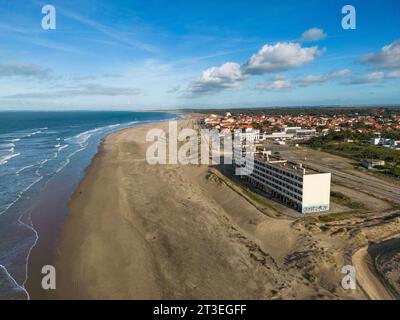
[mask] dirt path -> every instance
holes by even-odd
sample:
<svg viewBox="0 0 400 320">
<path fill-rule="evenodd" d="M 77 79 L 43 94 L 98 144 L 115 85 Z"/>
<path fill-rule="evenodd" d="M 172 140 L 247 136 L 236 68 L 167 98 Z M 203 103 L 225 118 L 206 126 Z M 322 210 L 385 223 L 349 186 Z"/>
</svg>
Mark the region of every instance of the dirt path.
<svg viewBox="0 0 400 320">
<path fill-rule="evenodd" d="M 361 286 L 365 293 L 370 299 L 375 300 L 393 300 L 394 298 L 390 292 L 386 288 L 380 280 L 379 276 L 374 269 L 374 264 L 372 259 L 368 252 L 368 247 L 363 247 L 356 252 L 353 256 L 352 260 L 354 266 L 356 270 L 357 283 Z"/>
</svg>

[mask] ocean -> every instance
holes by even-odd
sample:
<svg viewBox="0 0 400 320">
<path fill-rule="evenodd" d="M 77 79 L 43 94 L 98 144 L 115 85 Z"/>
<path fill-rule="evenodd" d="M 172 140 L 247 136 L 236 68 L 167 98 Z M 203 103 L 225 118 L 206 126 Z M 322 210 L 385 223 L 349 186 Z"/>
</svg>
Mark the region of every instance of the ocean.
<svg viewBox="0 0 400 320">
<path fill-rule="evenodd" d="M 97 151 L 102 138 L 109 133 L 123 128 L 145 123 L 179 118 L 175 114 L 160 112 L 122 112 L 72 111 L 70 112 L 0 112 L 0 299 L 29 299 L 30 295 L 26 287 L 30 254 L 40 240 L 49 242 L 48 251 L 52 249 L 57 235 L 56 231 L 67 217 L 66 206 L 70 196 L 84 175 L 84 171 Z M 37 226 L 31 215 L 34 210 L 42 207 L 44 208 L 42 217 L 41 230 Z"/>
</svg>

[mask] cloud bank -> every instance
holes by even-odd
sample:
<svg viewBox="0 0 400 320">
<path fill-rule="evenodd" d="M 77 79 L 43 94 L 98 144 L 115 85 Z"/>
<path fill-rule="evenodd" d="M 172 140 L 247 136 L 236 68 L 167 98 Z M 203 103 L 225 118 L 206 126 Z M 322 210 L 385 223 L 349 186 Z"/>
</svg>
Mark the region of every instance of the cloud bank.
<svg viewBox="0 0 400 320">
<path fill-rule="evenodd" d="M 395 41 L 390 44 L 383 47 L 380 52 L 375 53 L 371 53 L 361 57 L 360 61 L 364 63 L 371 63 L 378 67 L 385 68 L 396 68 L 400 67 L 400 39 Z"/>
<path fill-rule="evenodd" d="M 26 77 L 43 78 L 49 78 L 51 75 L 51 69 L 45 69 L 33 64 L 22 64 L 4 63 L 0 63 L 0 77 Z"/>
<path fill-rule="evenodd" d="M 245 73 L 250 74 L 262 74 L 276 72 L 286 71 L 292 68 L 300 67 L 312 61 L 322 53 L 316 46 L 308 48 L 304 47 L 297 43 L 278 43 L 274 45 L 265 45 L 244 64 L 243 68 Z"/>
<path fill-rule="evenodd" d="M 275 79 L 277 80 L 267 81 L 269 82 L 260 83 L 256 84 L 256 85 L 254 89 L 256 90 L 265 91 L 278 91 L 282 90 L 289 89 L 292 87 L 291 81 L 290 80 L 282 79 Z"/>
<path fill-rule="evenodd" d="M 87 96 L 123 96 L 136 95 L 140 94 L 140 90 L 136 88 L 117 87 L 113 87 L 96 84 L 87 84 L 83 86 L 78 88 L 57 90 L 46 92 L 32 92 L 28 93 L 16 94 L 1 97 L 3 98 L 12 99 L 36 99 L 55 98 L 64 97 Z"/>
<path fill-rule="evenodd" d="M 327 74 L 319 75 L 309 75 L 305 77 L 302 79 L 296 81 L 297 84 L 301 86 L 309 86 L 314 84 L 318 84 L 325 83 L 325 82 L 338 79 L 348 77 L 352 74 L 351 73 L 349 69 L 342 69 L 342 70 L 331 72 Z"/>
<path fill-rule="evenodd" d="M 358 85 L 365 84 L 378 83 L 383 81 L 387 79 L 399 79 L 400 77 L 400 70 L 396 70 L 390 72 L 378 71 L 372 72 L 360 77 L 355 78 L 343 83 L 344 84 Z"/>
<path fill-rule="evenodd" d="M 232 62 L 228 62 L 218 67 L 213 67 L 209 68 L 202 72 L 202 74 L 199 79 L 191 83 L 189 87 L 189 92 L 192 94 L 199 94 L 216 93 L 221 91 L 225 89 L 230 89 L 238 87 L 240 81 L 242 81 L 247 77 L 243 73 L 240 65 L 236 63 Z"/>
<path fill-rule="evenodd" d="M 270 74 L 300 67 L 312 61 L 321 54 L 321 50 L 317 47 L 302 47 L 299 43 L 283 42 L 272 45 L 266 44 L 256 53 L 251 56 L 243 65 L 233 62 L 228 62 L 218 67 L 212 67 L 205 70 L 197 80 L 189 84 L 188 90 L 189 96 L 217 93 L 227 89 L 233 89 L 238 88 L 241 82 L 252 76 L 257 75 Z M 276 82 L 271 88 L 285 85 L 282 83 Z"/>
</svg>

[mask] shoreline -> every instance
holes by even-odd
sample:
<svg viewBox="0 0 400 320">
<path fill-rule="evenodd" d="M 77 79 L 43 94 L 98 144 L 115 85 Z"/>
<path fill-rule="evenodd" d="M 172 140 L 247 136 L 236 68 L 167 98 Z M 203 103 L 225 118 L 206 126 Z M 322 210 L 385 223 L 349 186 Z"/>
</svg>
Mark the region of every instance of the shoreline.
<svg viewBox="0 0 400 320">
<path fill-rule="evenodd" d="M 30 219 L 33 223 L 32 230 L 38 235 L 35 242 L 32 246 L 26 260 L 26 272 L 27 276 L 21 288 L 27 292 L 28 300 L 47 299 L 52 299 L 53 295 L 41 289 L 40 282 L 43 276 L 40 271 L 39 266 L 48 265 L 54 265 L 57 245 L 62 228 L 69 215 L 69 205 L 75 192 L 86 176 L 93 162 L 100 152 L 103 142 L 108 136 L 120 131 L 127 130 L 139 126 L 147 125 L 153 123 L 169 121 L 163 119 L 131 125 L 106 134 L 98 143 L 94 155 L 90 158 L 90 162 L 85 166 L 82 174 L 77 182 L 70 184 L 68 188 L 54 192 L 51 190 L 54 186 L 59 189 L 63 182 L 59 176 L 55 176 L 56 183 L 51 179 L 47 182 L 45 187 L 40 193 L 35 203 L 24 215 L 24 219 Z M 60 199 L 60 203 L 55 203 L 53 196 Z M 45 220 L 49 218 L 52 218 L 51 224 Z M 69 175 L 61 171 L 61 175 Z M 49 233 L 51 239 L 49 240 Z"/>
<path fill-rule="evenodd" d="M 68 203 L 69 219 L 73 213 L 71 211 L 74 204 L 82 193 L 82 188 L 84 188 L 91 176 L 95 176 L 98 172 L 99 168 L 98 169 L 100 159 L 104 156 L 105 142 L 113 136 L 119 134 L 123 134 L 123 133 L 133 129 L 137 129 L 149 126 L 152 126 L 157 123 L 161 123 L 166 121 L 157 121 L 157 122 L 141 124 L 136 126 L 131 127 L 118 130 L 109 134 L 103 138 L 98 148 L 98 151 L 92 159 L 90 165 L 85 168 L 85 174 L 78 185 L 73 192 Z M 63 298 L 61 294 L 61 298 L 58 293 L 55 296 L 51 295 L 48 297 L 58 299 Z M 59 238 L 57 242 L 57 248 L 62 240 L 62 239 Z M 74 299 L 74 297 L 70 296 L 66 299 Z M 56 261 L 56 266 L 58 265 L 57 261 L 59 258 Z M 62 238 L 62 230 L 60 235 Z M 63 227 L 65 229 L 65 223 Z"/>
</svg>

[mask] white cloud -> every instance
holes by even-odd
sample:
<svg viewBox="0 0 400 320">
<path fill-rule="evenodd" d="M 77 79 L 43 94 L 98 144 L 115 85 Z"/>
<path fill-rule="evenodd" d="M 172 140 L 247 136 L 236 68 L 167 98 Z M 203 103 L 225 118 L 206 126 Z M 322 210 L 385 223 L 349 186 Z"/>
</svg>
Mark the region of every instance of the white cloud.
<svg viewBox="0 0 400 320">
<path fill-rule="evenodd" d="M 45 69 L 36 65 L 30 64 L 11 64 L 1 63 L 0 66 L 0 77 L 16 77 L 14 76 L 23 77 L 48 78 L 51 74 L 51 71 L 49 69 Z"/>
<path fill-rule="evenodd" d="M 213 67 L 206 69 L 198 79 L 189 84 L 188 91 L 190 95 L 207 94 L 219 92 L 226 89 L 233 89 L 239 87 L 239 83 L 252 75 L 259 75 L 267 73 L 272 73 L 284 71 L 301 66 L 314 60 L 321 52 L 317 46 L 311 47 L 303 47 L 297 43 L 290 43 L 278 43 L 274 45 L 264 45 L 257 53 L 253 54 L 247 62 L 242 65 L 232 62 L 228 62 L 219 67 Z M 279 82 L 280 79 L 276 79 L 274 84 L 269 84 L 271 89 L 280 89 L 279 86 L 291 85 L 284 82 Z"/>
<path fill-rule="evenodd" d="M 347 69 L 341 69 L 343 70 L 336 71 L 321 75 L 309 75 L 295 82 L 301 86 L 308 86 L 314 84 L 318 84 L 326 82 L 331 80 L 335 80 L 341 78 L 349 77 L 351 75 L 351 71 Z"/>
<path fill-rule="evenodd" d="M 373 72 L 361 77 L 357 78 L 355 78 L 349 81 L 344 83 L 345 84 L 366 84 L 379 82 L 385 79 L 385 73 L 381 71 L 376 71 L 378 72 Z"/>
<path fill-rule="evenodd" d="M 275 91 L 287 89 L 289 89 L 291 88 L 291 84 L 290 80 L 280 79 L 262 83 L 257 83 L 254 89 L 258 90 Z"/>
<path fill-rule="evenodd" d="M 253 55 L 243 67 L 244 72 L 248 74 L 260 74 L 283 71 L 293 68 L 299 67 L 314 60 L 322 52 L 316 47 L 303 48 L 299 43 L 278 43 L 274 45 L 264 45 L 257 53 Z"/>
<path fill-rule="evenodd" d="M 351 80 L 342 84 L 365 84 L 381 82 L 387 79 L 399 79 L 400 77 L 400 70 L 396 70 L 388 72 L 378 71 L 366 74 L 366 75 L 361 77 L 355 78 Z"/>
<path fill-rule="evenodd" d="M 325 39 L 327 35 L 326 34 L 322 29 L 316 28 L 311 28 L 303 33 L 300 40 L 302 42 L 310 42 L 319 41 Z"/>
<path fill-rule="evenodd" d="M 344 69 L 337 71 L 333 72 L 330 74 L 331 78 L 335 78 L 333 79 L 347 77 L 351 75 L 351 71 L 348 69 Z"/>
<path fill-rule="evenodd" d="M 69 89 L 64 89 L 45 92 L 32 92 L 3 96 L 3 98 L 14 99 L 36 99 L 55 98 L 64 97 L 87 96 L 123 96 L 136 95 L 140 94 L 140 90 L 136 88 L 117 87 L 113 87 L 96 84 L 88 84 L 83 86 Z"/>
<path fill-rule="evenodd" d="M 397 70 L 389 72 L 386 74 L 386 78 L 393 79 L 395 79 L 400 78 L 400 70 Z"/>
<path fill-rule="evenodd" d="M 218 67 L 213 67 L 209 68 L 202 72 L 202 74 L 199 79 L 193 82 L 189 86 L 189 92 L 192 94 L 200 94 L 215 93 L 220 91 L 224 89 L 228 89 L 237 88 L 240 81 L 243 81 L 246 77 L 243 75 L 241 67 L 238 63 L 228 62 Z"/>
<path fill-rule="evenodd" d="M 169 93 L 177 93 L 181 88 L 181 86 L 179 85 L 172 87 L 167 90 L 166 92 Z"/>
<path fill-rule="evenodd" d="M 366 63 L 371 63 L 383 68 L 393 68 L 400 67 L 400 40 L 396 40 L 390 44 L 383 47 L 380 52 L 376 53 L 371 53 L 360 58 L 360 61 Z"/>
</svg>

